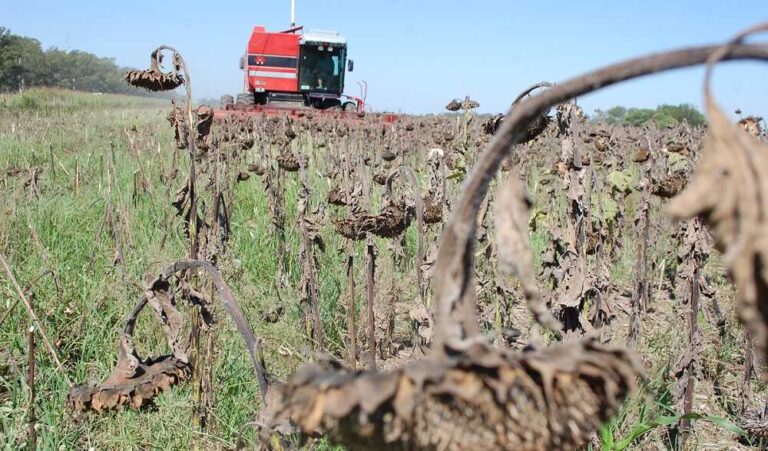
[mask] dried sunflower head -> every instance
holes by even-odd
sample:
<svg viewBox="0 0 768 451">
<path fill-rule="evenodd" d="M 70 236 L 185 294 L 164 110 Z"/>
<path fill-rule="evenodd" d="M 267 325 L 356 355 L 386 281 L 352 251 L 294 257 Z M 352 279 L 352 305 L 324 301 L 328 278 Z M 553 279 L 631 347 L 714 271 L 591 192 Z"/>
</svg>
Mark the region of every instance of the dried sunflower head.
<svg viewBox="0 0 768 451">
<path fill-rule="evenodd" d="M 155 92 L 162 91 L 167 91 L 175 89 L 184 83 L 184 79 L 179 73 L 181 66 L 181 58 L 177 52 L 174 51 L 172 68 L 171 72 L 165 73 L 160 69 L 160 63 L 162 56 L 160 52 L 161 48 L 157 48 L 151 55 L 151 64 L 149 69 L 128 71 L 125 75 L 125 80 L 133 86 Z"/>
</svg>

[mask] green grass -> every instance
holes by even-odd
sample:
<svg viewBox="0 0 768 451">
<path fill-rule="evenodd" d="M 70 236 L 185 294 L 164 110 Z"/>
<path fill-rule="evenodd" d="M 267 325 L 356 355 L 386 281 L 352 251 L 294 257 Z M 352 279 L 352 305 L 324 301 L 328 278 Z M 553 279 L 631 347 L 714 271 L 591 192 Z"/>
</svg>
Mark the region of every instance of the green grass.
<svg viewBox="0 0 768 451">
<path fill-rule="evenodd" d="M 93 93 L 74 93 L 68 90 L 53 88 L 31 88 L 20 94 L 0 94 L 0 109 L 18 113 L 25 112 L 37 112 L 43 114 L 55 114 L 78 111 L 85 109 L 131 109 L 153 107 L 164 107 L 168 105 L 168 101 L 155 98 L 124 95 Z"/>
</svg>

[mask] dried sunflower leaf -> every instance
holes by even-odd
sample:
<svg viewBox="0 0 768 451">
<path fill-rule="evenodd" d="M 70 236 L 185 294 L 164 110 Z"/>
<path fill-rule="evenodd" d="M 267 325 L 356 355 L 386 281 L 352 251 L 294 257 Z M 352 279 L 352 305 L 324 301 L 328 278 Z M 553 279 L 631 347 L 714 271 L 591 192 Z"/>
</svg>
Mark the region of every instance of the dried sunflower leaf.
<svg viewBox="0 0 768 451">
<path fill-rule="evenodd" d="M 768 236 L 765 232 L 768 228 L 768 146 L 731 122 L 715 102 L 708 98 L 707 107 L 709 128 L 702 155 L 691 183 L 679 196 L 671 200 L 666 211 L 675 219 L 686 219 L 696 216 L 700 217 L 713 233 L 718 249 L 725 253 L 725 261 L 736 285 L 739 299 L 739 315 L 747 326 L 764 356 L 768 356 Z"/>
</svg>

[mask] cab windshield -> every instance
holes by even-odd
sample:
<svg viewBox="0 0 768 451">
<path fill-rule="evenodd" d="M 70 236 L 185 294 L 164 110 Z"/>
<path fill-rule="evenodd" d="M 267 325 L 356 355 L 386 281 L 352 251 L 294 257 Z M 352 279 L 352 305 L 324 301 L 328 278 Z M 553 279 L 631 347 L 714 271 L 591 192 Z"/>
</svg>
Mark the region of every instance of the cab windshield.
<svg viewBox="0 0 768 451">
<path fill-rule="evenodd" d="M 343 73 L 345 57 L 345 51 L 344 47 L 326 47 L 315 45 L 303 45 L 300 57 L 300 90 L 341 93 L 343 86 Z"/>
</svg>

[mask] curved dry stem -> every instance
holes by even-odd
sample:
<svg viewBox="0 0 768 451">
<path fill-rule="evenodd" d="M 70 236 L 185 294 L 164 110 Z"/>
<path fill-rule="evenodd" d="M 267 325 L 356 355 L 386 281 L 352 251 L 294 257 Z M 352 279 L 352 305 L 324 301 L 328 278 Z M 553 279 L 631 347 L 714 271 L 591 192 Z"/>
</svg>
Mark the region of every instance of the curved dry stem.
<svg viewBox="0 0 768 451">
<path fill-rule="evenodd" d="M 550 88 L 555 86 L 555 84 L 546 81 L 542 81 L 534 84 L 530 86 L 521 92 L 515 99 L 512 103 L 512 105 L 518 104 L 524 97 L 528 95 L 532 92 L 537 89 L 547 87 L 545 88 Z"/>
<path fill-rule="evenodd" d="M 436 266 L 435 284 L 437 332 L 433 351 L 437 357 L 445 356 L 447 347 L 460 347 L 462 341 L 479 334 L 474 309 L 474 289 L 472 284 L 473 252 L 477 213 L 491 181 L 503 160 L 511 150 L 511 146 L 519 142 L 524 135 L 529 122 L 556 104 L 619 82 L 659 72 L 702 64 L 720 46 L 704 46 L 671 51 L 633 59 L 599 69 L 575 78 L 551 88 L 541 94 L 524 101 L 512 108 L 503 124 L 478 160 L 463 187 L 463 195 L 453 212 L 443 235 Z M 731 53 L 722 58 L 728 60 L 768 60 L 768 46 L 738 44 L 733 46 Z"/>
<path fill-rule="evenodd" d="M 753 34 L 762 33 L 768 31 L 768 23 L 762 23 L 753 26 L 739 33 L 728 42 L 718 48 L 710 54 L 706 62 L 707 66 L 704 81 L 704 92 L 705 100 L 708 104 L 712 101 L 711 86 L 711 79 L 714 66 L 717 62 L 727 59 L 742 44 L 744 39 Z"/>
<path fill-rule="evenodd" d="M 231 290 L 224 280 L 219 271 L 209 262 L 200 260 L 180 260 L 162 270 L 157 279 L 168 280 L 175 274 L 187 270 L 201 268 L 209 274 L 227 313 L 231 317 L 244 340 L 258 381 L 262 399 L 266 400 L 266 394 L 268 387 L 264 365 L 261 355 L 261 342 L 256 338 L 246 320 L 243 311 L 235 300 Z M 135 325 L 139 314 L 147 304 L 148 300 L 145 293 L 128 316 L 124 329 L 124 333 L 132 336 Z"/>
<path fill-rule="evenodd" d="M 184 76 L 184 80 L 189 124 L 195 123 L 192 111 L 192 105 L 191 101 L 192 97 L 191 79 L 187 65 L 180 52 L 173 47 L 165 45 L 160 45 L 152 54 L 158 54 L 165 50 L 172 52 L 174 63 L 178 63 L 182 69 Z M 195 138 L 192 135 L 191 138 Z"/>
<path fill-rule="evenodd" d="M 261 346 L 260 342 L 253 333 L 239 305 L 235 300 L 231 290 L 219 272 L 210 262 L 198 260 L 180 260 L 164 269 L 161 276 L 169 277 L 175 273 L 191 269 L 201 268 L 209 274 L 224 306 L 225 310 L 234 322 L 246 345 L 258 382 L 262 399 L 266 401 L 266 395 L 268 387 L 268 383 L 264 366 L 261 355 Z"/>
<path fill-rule="evenodd" d="M 172 52 L 173 63 L 178 64 L 181 68 L 183 73 L 186 97 L 187 123 L 187 134 L 188 138 L 187 143 L 190 161 L 188 187 L 190 202 L 190 215 L 189 228 L 190 246 L 189 257 L 196 260 L 198 256 L 198 242 L 197 217 L 197 197 L 195 188 L 196 174 L 195 156 L 196 152 L 197 128 L 191 125 L 196 123 L 192 105 L 192 96 L 191 79 L 187 65 L 180 52 L 171 46 L 161 45 L 153 52 L 154 56 L 165 50 Z"/>
</svg>

